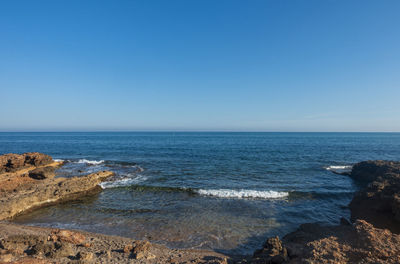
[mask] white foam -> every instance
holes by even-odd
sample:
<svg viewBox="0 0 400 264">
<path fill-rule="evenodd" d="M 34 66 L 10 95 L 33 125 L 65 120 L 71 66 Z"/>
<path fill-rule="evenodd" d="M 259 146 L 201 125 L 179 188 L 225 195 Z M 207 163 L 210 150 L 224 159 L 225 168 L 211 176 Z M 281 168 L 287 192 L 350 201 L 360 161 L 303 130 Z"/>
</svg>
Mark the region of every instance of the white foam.
<svg viewBox="0 0 400 264">
<path fill-rule="evenodd" d="M 100 186 L 104 189 L 111 188 L 122 187 L 126 186 L 135 185 L 148 179 L 147 178 L 147 177 L 140 175 L 136 176 L 138 177 L 132 178 L 124 178 L 113 181 L 104 182 L 100 183 Z"/>
<path fill-rule="evenodd" d="M 334 165 L 326 167 L 326 170 L 343 170 L 350 169 L 353 167 L 350 165 Z"/>
<path fill-rule="evenodd" d="M 53 161 L 58 162 L 64 162 L 64 160 L 62 159 L 53 159 Z"/>
<path fill-rule="evenodd" d="M 76 163 L 84 163 L 92 165 L 96 165 L 100 164 L 104 162 L 104 160 L 102 160 L 98 161 L 94 160 L 81 159 Z"/>
<path fill-rule="evenodd" d="M 200 189 L 196 191 L 199 195 L 213 196 L 225 198 L 253 198 L 274 199 L 283 198 L 288 196 L 290 194 L 287 192 L 281 192 L 269 190 L 268 191 L 248 190 L 241 190 L 219 189 L 211 189 L 207 190 L 203 189 Z"/>
</svg>

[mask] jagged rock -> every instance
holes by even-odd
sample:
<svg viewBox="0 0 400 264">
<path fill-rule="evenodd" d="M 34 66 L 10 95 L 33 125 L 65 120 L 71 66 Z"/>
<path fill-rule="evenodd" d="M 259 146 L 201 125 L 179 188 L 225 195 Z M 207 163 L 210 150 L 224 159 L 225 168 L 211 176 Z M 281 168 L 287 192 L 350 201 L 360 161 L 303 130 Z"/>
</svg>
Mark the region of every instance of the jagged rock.
<svg viewBox="0 0 400 264">
<path fill-rule="evenodd" d="M 351 211 L 351 220 L 363 219 L 371 223 L 375 226 L 381 228 L 387 228 L 396 233 L 400 233 L 400 162 L 386 161 L 369 161 L 356 164 L 353 168 L 351 175 L 351 177 L 365 187 L 355 194 L 349 206 Z"/>
<path fill-rule="evenodd" d="M 352 224 L 343 217 L 340 221 L 340 225 L 334 226 L 324 226 L 314 223 L 303 224 L 295 231 L 286 235 L 282 242 L 275 238 L 268 239 L 263 249 L 256 251 L 252 259 L 253 263 L 280 263 L 284 261 L 291 263 L 339 264 L 350 263 L 400 263 L 400 234 L 400 208 L 400 162 L 388 161 L 366 161 L 354 165 L 350 175 L 362 189 L 356 193 L 349 206 L 351 213 Z M 282 254 L 276 254 L 286 247 L 288 258 L 284 260 Z M 272 259 L 273 254 L 276 258 Z M 259 262 L 260 258 L 264 261 Z"/>
<path fill-rule="evenodd" d="M 101 171 L 84 176 L 67 178 L 48 178 L 38 181 L 31 182 L 24 180 L 23 185 L 19 185 L 17 191 L 12 193 L 12 195 L 8 193 L 0 193 L 0 202 L 2 206 L 0 206 L 0 220 L 10 218 L 26 210 L 40 207 L 69 200 L 72 200 L 101 191 L 100 183 L 114 174 L 109 171 Z M 7 184 L 12 184 L 12 182 L 7 182 Z M 29 192 L 25 191 L 29 188 Z"/>
<path fill-rule="evenodd" d="M 136 259 L 151 259 L 155 258 L 155 255 L 150 252 L 151 244 L 149 241 L 136 241 L 131 245 L 126 245 L 124 248 L 124 252 L 129 251 L 127 252 L 131 251 L 131 256 Z"/>
<path fill-rule="evenodd" d="M 24 166 L 25 161 L 25 157 L 23 155 L 13 154 L 6 154 L 0 156 L 0 173 L 9 172 L 13 171 Z"/>
<path fill-rule="evenodd" d="M 379 161 L 366 161 L 355 164 L 352 169 L 350 176 L 352 178 L 357 182 L 366 186 L 370 183 L 377 180 L 381 177 L 389 174 L 396 175 L 400 174 L 400 162 L 377 160 Z"/>
<path fill-rule="evenodd" d="M 264 243 L 263 248 L 256 251 L 253 256 L 253 261 L 268 263 L 278 264 L 282 263 L 288 259 L 288 255 L 287 250 L 286 248 L 282 246 L 282 241 L 278 238 L 280 237 L 271 237 L 273 238 L 268 238 L 266 242 Z"/>
<path fill-rule="evenodd" d="M 25 167 L 30 166 L 41 166 L 46 165 L 52 162 L 53 161 L 51 157 L 47 155 L 41 153 L 35 152 L 31 152 L 29 153 L 25 153 L 21 155 L 19 154 L 9 154 L 1 155 L 0 158 L 0 173 L 8 172 L 12 172 Z"/>
<path fill-rule="evenodd" d="M 31 152 L 27 153 L 23 153 L 25 154 L 21 155 L 25 157 L 25 165 L 41 166 L 46 165 L 52 162 L 53 160 L 51 157 L 51 156 L 41 153 L 37 152 Z"/>
</svg>

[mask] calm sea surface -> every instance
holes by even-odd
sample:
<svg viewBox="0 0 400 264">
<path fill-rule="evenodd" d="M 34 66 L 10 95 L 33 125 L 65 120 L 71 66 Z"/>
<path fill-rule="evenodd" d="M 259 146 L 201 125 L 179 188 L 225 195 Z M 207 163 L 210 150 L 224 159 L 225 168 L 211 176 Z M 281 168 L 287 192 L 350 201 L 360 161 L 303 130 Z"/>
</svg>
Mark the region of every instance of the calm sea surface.
<svg viewBox="0 0 400 264">
<path fill-rule="evenodd" d="M 354 163 L 370 159 L 400 160 L 400 133 L 168 133 L 122 132 L 94 133 L 0 133 L 0 154 L 38 151 L 66 161 L 66 165 L 59 170 L 60 175 L 68 177 L 106 169 L 114 171 L 117 176 L 102 185 L 104 191 L 100 194 L 71 203 L 49 207 L 18 217 L 15 221 L 19 223 L 77 229 L 126 236 L 138 239 L 146 239 L 172 247 L 213 249 L 228 253 L 248 253 L 261 246 L 266 237 L 274 235 L 283 235 L 305 222 L 338 223 L 341 216 L 349 217 L 349 211 L 346 207 L 357 187 L 348 177 L 334 174 L 330 170 L 349 170 Z"/>
</svg>

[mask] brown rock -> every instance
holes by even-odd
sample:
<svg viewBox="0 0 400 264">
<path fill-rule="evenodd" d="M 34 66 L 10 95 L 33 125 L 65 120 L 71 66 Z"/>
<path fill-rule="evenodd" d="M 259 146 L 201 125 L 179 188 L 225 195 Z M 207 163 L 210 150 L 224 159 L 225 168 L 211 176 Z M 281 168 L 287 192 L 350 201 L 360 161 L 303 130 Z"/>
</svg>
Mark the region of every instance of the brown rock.
<svg viewBox="0 0 400 264">
<path fill-rule="evenodd" d="M 54 178 L 55 174 L 55 168 L 53 167 L 44 167 L 42 168 L 38 168 L 33 170 L 29 172 L 29 177 L 30 177 L 37 180 L 41 180 L 49 178 Z"/>
<path fill-rule="evenodd" d="M 89 261 L 93 260 L 94 254 L 90 252 L 86 252 L 82 251 L 80 252 L 78 252 L 78 254 L 76 256 L 77 259 L 85 261 Z"/>
<path fill-rule="evenodd" d="M 156 257 L 151 253 L 149 251 L 151 247 L 151 243 L 148 241 L 136 241 L 133 243 L 133 247 L 132 254 L 135 259 L 152 259 Z"/>
<path fill-rule="evenodd" d="M 71 243 L 76 245 L 78 244 L 82 244 L 84 243 L 86 239 L 84 235 L 80 233 L 68 230 L 62 230 L 58 229 L 53 231 L 50 237 L 51 241 L 55 241 L 66 242 Z"/>
<path fill-rule="evenodd" d="M 36 152 L 28 152 L 30 153 L 25 153 L 21 156 L 24 156 L 25 161 L 25 165 L 41 166 L 46 165 L 52 162 L 53 161 L 51 157 L 51 156 L 42 153 Z"/>
<path fill-rule="evenodd" d="M 351 211 L 351 220 L 363 219 L 379 228 L 387 228 L 396 233 L 400 233 L 400 162 L 386 161 L 367 161 L 354 165 L 351 176 L 354 179 L 364 188 L 355 194 L 349 206 Z"/>
<path fill-rule="evenodd" d="M 16 170 L 23 167 L 24 166 L 25 158 L 24 156 L 16 154 L 6 154 L 0 156 L 0 173 L 15 171 Z"/>
<path fill-rule="evenodd" d="M 126 253 L 130 253 L 133 249 L 133 245 L 131 244 L 127 244 L 129 245 L 125 245 L 123 249 L 123 252 Z"/>
</svg>

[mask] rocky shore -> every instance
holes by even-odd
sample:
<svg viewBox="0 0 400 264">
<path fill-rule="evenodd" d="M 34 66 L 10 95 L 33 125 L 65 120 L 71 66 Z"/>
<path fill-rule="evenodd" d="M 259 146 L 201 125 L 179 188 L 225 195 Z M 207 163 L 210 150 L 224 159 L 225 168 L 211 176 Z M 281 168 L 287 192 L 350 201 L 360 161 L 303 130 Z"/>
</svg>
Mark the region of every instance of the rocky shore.
<svg viewBox="0 0 400 264">
<path fill-rule="evenodd" d="M 62 165 L 62 162 L 55 162 L 50 156 L 40 153 L 26 153 L 21 155 L 15 154 L 8 154 L 0 156 L 0 220 L 4 220 L 0 224 L 0 263 L 227 263 L 226 256 L 214 252 L 199 250 L 174 250 L 160 245 L 152 244 L 147 241 L 140 241 L 114 236 L 109 236 L 78 231 L 33 227 L 18 225 L 6 221 L 23 212 L 41 207 L 72 200 L 101 191 L 100 183 L 113 175 L 109 170 L 78 177 L 67 178 L 55 177 L 55 170 Z"/>
<path fill-rule="evenodd" d="M 349 206 L 351 213 L 350 221 L 344 218 L 340 219 L 340 225 L 334 226 L 324 226 L 313 223 L 302 224 L 297 230 L 284 236 L 281 241 L 278 237 L 268 239 L 262 248 L 256 251 L 252 259 L 253 263 L 377 263 L 400 263 L 400 162 L 384 161 L 365 161 L 354 165 L 351 172 L 347 176 L 351 177 L 360 188 L 353 198 Z"/>
<path fill-rule="evenodd" d="M 347 176 L 353 178 L 356 184 L 360 186 L 360 191 L 356 193 L 349 206 L 351 213 L 351 219 L 340 218 L 340 225 L 332 226 L 325 226 L 313 223 L 303 224 L 295 231 L 284 236 L 282 240 L 277 237 L 269 238 L 261 249 L 256 250 L 253 256 L 241 257 L 226 256 L 213 251 L 197 250 L 177 250 L 143 241 L 134 240 L 126 238 L 78 231 L 24 226 L 11 223 L 7 221 L 25 211 L 53 204 L 72 200 L 101 191 L 99 184 L 114 174 L 108 170 L 78 177 L 67 178 L 56 177 L 55 170 L 63 164 L 53 160 L 50 156 L 39 153 L 26 153 L 21 155 L 15 154 L 0 155 L 0 263 L 276 263 L 400 263 L 400 162 L 380 161 L 367 161 L 356 164 Z"/>
</svg>

